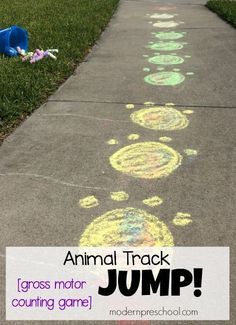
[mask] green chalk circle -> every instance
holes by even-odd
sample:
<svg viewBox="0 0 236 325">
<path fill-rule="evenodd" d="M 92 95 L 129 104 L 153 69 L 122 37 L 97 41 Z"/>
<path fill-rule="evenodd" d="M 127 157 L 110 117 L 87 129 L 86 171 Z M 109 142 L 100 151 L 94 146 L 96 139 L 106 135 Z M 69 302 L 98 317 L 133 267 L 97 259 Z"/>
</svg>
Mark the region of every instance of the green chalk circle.
<svg viewBox="0 0 236 325">
<path fill-rule="evenodd" d="M 164 42 L 160 41 L 160 42 L 155 43 L 149 46 L 152 50 L 167 51 L 172 51 L 176 50 L 181 49 L 183 48 L 183 44 L 176 42 Z"/>
<path fill-rule="evenodd" d="M 185 76 L 180 73 L 176 72 L 160 72 L 153 74 L 149 75 L 144 78 L 145 82 L 146 82 L 152 85 L 159 86 L 173 86 L 177 85 L 181 83 L 185 80 Z"/>
<path fill-rule="evenodd" d="M 181 57 L 173 55 L 157 55 L 159 56 L 155 56 L 148 59 L 149 62 L 154 64 L 167 65 L 171 65 L 182 64 L 184 61 L 185 60 Z"/>
<path fill-rule="evenodd" d="M 184 33 L 180 32 L 159 32 L 154 34 L 156 35 L 155 36 L 161 40 L 172 40 L 179 39 L 183 37 L 184 37 Z"/>
</svg>

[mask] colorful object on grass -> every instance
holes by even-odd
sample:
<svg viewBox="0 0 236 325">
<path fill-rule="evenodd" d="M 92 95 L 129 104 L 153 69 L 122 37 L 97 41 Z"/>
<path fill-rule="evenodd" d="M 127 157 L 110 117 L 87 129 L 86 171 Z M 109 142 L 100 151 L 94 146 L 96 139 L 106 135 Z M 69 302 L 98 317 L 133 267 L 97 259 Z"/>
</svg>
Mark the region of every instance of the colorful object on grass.
<svg viewBox="0 0 236 325">
<path fill-rule="evenodd" d="M 18 46 L 17 49 L 18 54 L 21 56 L 22 61 L 25 61 L 30 60 L 34 53 L 32 52 L 26 52 L 25 50 Z"/>
<path fill-rule="evenodd" d="M 10 57 L 14 57 L 18 55 L 17 47 L 21 48 L 22 50 L 26 52 L 28 48 L 28 32 L 24 29 L 21 28 L 17 26 L 13 26 L 6 29 L 4 29 L 0 30 L 0 53 L 2 53 Z"/>
<path fill-rule="evenodd" d="M 42 50 L 36 49 L 30 61 L 31 64 L 36 63 L 36 62 L 41 60 L 47 57 L 49 57 L 55 60 L 57 59 L 55 55 L 51 53 L 55 53 L 54 52 L 58 53 L 58 49 L 47 49 L 46 51 Z"/>
<path fill-rule="evenodd" d="M 31 64 L 35 63 L 47 57 L 49 57 L 55 60 L 58 58 L 52 53 L 58 53 L 58 49 L 47 49 L 46 51 L 38 49 L 37 49 L 33 52 L 26 52 L 19 47 L 17 47 L 17 52 L 21 55 L 22 59 L 22 61 L 27 61 L 29 60 Z"/>
</svg>

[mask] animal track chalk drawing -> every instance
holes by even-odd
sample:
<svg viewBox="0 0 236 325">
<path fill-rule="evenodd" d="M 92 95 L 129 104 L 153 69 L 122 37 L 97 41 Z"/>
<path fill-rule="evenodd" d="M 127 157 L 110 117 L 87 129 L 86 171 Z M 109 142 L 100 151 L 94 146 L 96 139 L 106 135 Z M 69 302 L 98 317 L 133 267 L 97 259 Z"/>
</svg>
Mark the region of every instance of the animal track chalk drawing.
<svg viewBox="0 0 236 325">
<path fill-rule="evenodd" d="M 171 28 L 176 27 L 183 23 L 183 22 L 167 21 L 159 21 L 155 23 L 154 22 L 153 27 L 164 28 Z"/>
<path fill-rule="evenodd" d="M 167 11 L 172 10 L 176 10 L 176 7 L 175 6 L 171 6 L 167 5 L 169 6 L 159 6 L 155 7 L 155 10 Z"/>
<path fill-rule="evenodd" d="M 95 218 L 85 229 L 79 241 L 80 246 L 101 247 L 122 246 L 174 246 L 173 236 L 166 223 L 156 216 L 142 209 L 130 206 L 112 209 Z M 111 165 L 115 170 L 132 177 L 151 180 L 166 177 L 173 173 L 181 164 L 183 157 L 177 150 L 170 147 L 168 142 L 172 141 L 171 137 L 162 134 L 158 134 L 159 141 L 149 141 L 139 142 L 127 145 L 110 154 L 109 160 Z M 189 55 L 180 56 L 173 52 L 183 49 L 185 43 L 176 40 L 183 38 L 186 33 L 167 29 L 179 26 L 183 22 L 171 20 L 178 14 L 165 12 L 161 13 L 146 14 L 151 19 L 159 19 L 152 23 L 154 27 L 166 29 L 168 30 L 152 33 L 158 41 L 150 43 L 146 48 L 159 52 L 151 56 L 143 54 L 146 59 L 158 72 L 147 75 L 144 79 L 146 83 L 157 86 L 174 86 L 182 83 L 185 79 L 185 75 L 193 75 L 193 72 L 181 72 L 178 66 L 168 71 L 164 71 L 168 65 L 181 65 Z M 130 117 L 132 122 L 144 128 L 159 132 L 166 132 L 182 130 L 189 126 L 189 115 L 194 112 L 189 109 L 176 109 L 171 102 L 164 105 L 156 105 L 152 102 L 146 102 L 143 107 L 131 113 Z M 178 212 L 171 222 L 175 225 L 183 227 L 193 222 L 190 213 Z M 86 209 L 95 209 L 99 202 L 95 195 L 91 195 L 79 200 L 80 207 Z M 121 190 L 110 192 L 110 198 L 118 204 L 131 201 L 129 194 Z M 154 195 L 141 201 L 146 205 L 146 209 L 155 209 L 164 202 L 158 195 Z M 132 133 L 127 136 L 126 141 L 139 141 L 140 134 Z M 188 148 L 183 151 L 188 156 L 197 156 L 197 150 Z M 174 6 L 157 6 L 158 10 L 175 10 Z M 119 141 L 113 138 L 106 142 L 110 145 L 119 145 Z M 130 110 L 135 109 L 135 104 L 130 103 L 125 106 Z M 142 70 L 148 73 L 151 69 L 146 65 Z M 170 53 L 165 55 L 164 51 Z"/>
<path fill-rule="evenodd" d="M 191 215 L 188 213 L 186 213 L 178 212 L 173 220 L 173 224 L 177 225 L 175 226 L 180 226 L 182 227 L 190 224 L 191 223 L 192 223 Z"/>
<path fill-rule="evenodd" d="M 161 40 L 174 40 L 182 38 L 186 35 L 186 32 L 177 32 L 171 31 L 169 32 L 161 32 L 153 33 L 153 35 L 157 38 Z"/>
<path fill-rule="evenodd" d="M 110 195 L 112 200 L 117 201 L 119 202 L 128 200 L 129 199 L 129 195 L 125 192 L 123 191 L 119 191 L 117 192 L 111 192 Z"/>
<path fill-rule="evenodd" d="M 162 51 L 175 51 L 183 48 L 186 43 L 182 43 L 173 41 L 165 42 L 167 41 L 160 41 L 155 43 L 154 43 L 147 46 L 149 48 L 153 50 Z"/>
<path fill-rule="evenodd" d="M 165 177 L 172 173 L 176 169 L 180 166 L 182 160 L 182 156 L 176 151 L 170 147 L 162 143 L 158 142 L 142 142 L 123 147 L 112 155 L 110 158 L 110 163 L 113 168 L 121 172 L 130 176 L 139 178 L 152 179 Z"/>
<path fill-rule="evenodd" d="M 93 195 L 86 197 L 82 199 L 79 201 L 79 205 L 84 208 L 88 208 L 87 209 L 95 207 L 99 205 L 98 199 L 94 196 Z"/>
<path fill-rule="evenodd" d="M 178 15 L 176 14 L 171 14 L 163 13 L 161 14 L 155 13 L 151 15 L 150 14 L 150 18 L 155 19 L 171 19 L 175 17 L 176 16 Z"/>
<path fill-rule="evenodd" d="M 173 86 L 177 85 L 181 83 L 185 80 L 185 76 L 182 74 L 178 72 L 172 71 L 163 71 L 165 72 L 160 72 L 151 74 L 144 77 L 144 81 L 149 84 L 156 86 Z"/>
<path fill-rule="evenodd" d="M 143 203 L 148 206 L 153 207 L 155 207 L 160 205 L 164 202 L 163 201 L 160 197 L 156 196 L 153 196 L 153 197 L 143 200 Z"/>
<path fill-rule="evenodd" d="M 149 63 L 152 63 L 158 65 L 178 65 L 183 63 L 184 61 L 184 59 L 182 57 L 174 55 L 156 55 L 158 56 L 150 57 L 148 60 Z"/>
<path fill-rule="evenodd" d="M 189 123 L 189 121 L 186 115 L 186 111 L 182 112 L 170 106 L 154 106 L 150 107 L 146 107 L 136 111 L 131 114 L 130 117 L 133 122 L 140 125 L 145 128 L 156 130 L 170 131 L 181 130 L 187 127 Z"/>
<path fill-rule="evenodd" d="M 125 247 L 130 246 L 152 247 L 154 246 L 163 247 L 167 246 L 171 247 L 174 246 L 174 241 L 173 236 L 166 223 L 156 216 L 142 209 L 138 209 L 133 207 L 128 207 L 124 208 L 119 208 L 111 210 L 95 218 L 86 228 L 82 234 L 79 241 L 79 246 L 86 247 L 102 247 L 121 246 Z M 183 227 L 192 222 L 191 215 L 187 213 L 178 212 L 172 221 L 174 225 Z M 151 208 L 155 208 L 164 202 L 159 196 L 155 196 L 143 200 L 143 204 Z M 118 203 L 121 201 L 127 200 L 129 196 L 125 191 L 111 192 L 111 198 Z"/>
<path fill-rule="evenodd" d="M 143 210 L 130 207 L 118 209 L 109 211 L 94 220 L 85 230 L 80 239 L 79 245 L 83 247 L 86 246 L 95 247 L 100 246 L 104 247 L 119 246 L 127 247 L 125 246 L 159 246 L 157 247 L 174 246 L 174 241 L 172 235 L 166 224 L 157 217 Z"/>
</svg>

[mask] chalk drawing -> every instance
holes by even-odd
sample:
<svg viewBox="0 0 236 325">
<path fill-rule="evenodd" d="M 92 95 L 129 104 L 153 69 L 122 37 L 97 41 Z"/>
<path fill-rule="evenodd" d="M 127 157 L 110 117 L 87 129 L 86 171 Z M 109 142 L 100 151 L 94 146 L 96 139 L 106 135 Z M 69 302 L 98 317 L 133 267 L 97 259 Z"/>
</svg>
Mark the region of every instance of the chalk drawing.
<svg viewBox="0 0 236 325">
<path fill-rule="evenodd" d="M 187 154 L 185 155 L 192 156 L 193 154 L 193 156 L 198 154 L 198 151 L 193 149 L 186 149 L 183 151 Z"/>
<path fill-rule="evenodd" d="M 188 118 L 183 113 L 176 109 L 172 107 L 168 106 L 153 106 L 155 107 L 144 108 L 134 112 L 130 116 L 131 120 L 135 123 L 140 125 L 145 128 L 156 130 L 172 131 L 184 129 L 188 126 L 189 122 Z"/>
<path fill-rule="evenodd" d="M 79 201 L 79 205 L 84 208 L 88 208 L 87 209 L 95 207 L 99 205 L 99 203 L 96 197 L 92 195 L 87 197 L 86 197 L 80 200 Z"/>
<path fill-rule="evenodd" d="M 194 113 L 194 111 L 192 110 L 184 110 L 183 113 L 189 115 Z"/>
<path fill-rule="evenodd" d="M 70 187 L 86 189 L 98 190 L 102 190 L 103 191 L 108 190 L 105 188 L 96 186 L 87 186 L 69 182 L 57 179 L 50 176 L 43 175 L 30 173 L 0 173 L 0 177 L 24 177 L 31 179 L 33 179 L 36 181 L 40 181 L 51 182 L 57 185 L 65 186 Z"/>
<path fill-rule="evenodd" d="M 172 31 L 168 32 L 163 32 L 153 33 L 153 35 L 156 35 L 154 36 L 161 40 L 174 40 L 179 39 L 184 37 L 186 33 L 184 32 L 177 32 Z"/>
<path fill-rule="evenodd" d="M 171 28 L 179 26 L 182 22 L 168 21 L 159 21 L 155 23 L 154 22 L 153 27 L 164 28 Z"/>
<path fill-rule="evenodd" d="M 133 109 L 134 107 L 134 105 L 132 104 L 127 104 L 126 107 L 128 109 Z"/>
<path fill-rule="evenodd" d="M 177 8 L 174 6 L 158 6 L 153 9 L 155 10 L 162 10 L 163 11 L 174 10 Z"/>
<path fill-rule="evenodd" d="M 121 201 L 125 201 L 129 199 L 129 195 L 125 192 L 124 191 L 120 191 L 118 192 L 111 192 L 110 195 L 112 200 L 120 202 Z"/>
<path fill-rule="evenodd" d="M 159 220 L 159 218 L 143 210 L 130 207 L 112 210 L 105 213 L 101 216 L 95 219 L 85 230 L 80 239 L 79 245 L 83 247 L 85 246 L 96 247 L 101 246 L 101 247 L 124 246 L 124 247 L 131 246 L 155 246 L 162 247 L 174 245 L 173 236 L 165 223 Z"/>
<path fill-rule="evenodd" d="M 172 141 L 172 138 L 165 136 L 164 137 L 160 137 L 159 140 L 159 141 L 163 142 L 167 142 L 165 143 L 170 142 Z"/>
<path fill-rule="evenodd" d="M 174 18 L 174 16 L 178 15 L 176 14 L 165 14 L 167 13 L 160 14 L 156 13 L 152 15 L 151 14 L 150 18 L 157 19 L 170 19 Z"/>
<path fill-rule="evenodd" d="M 187 213 L 178 212 L 173 220 L 173 224 L 177 226 L 185 226 L 190 224 L 191 222 L 192 224 L 191 214 Z"/>
<path fill-rule="evenodd" d="M 149 84 L 157 86 L 173 86 L 177 85 L 181 83 L 185 80 L 185 76 L 178 72 L 167 71 L 169 72 L 163 71 L 165 72 L 160 72 L 148 75 L 145 78 L 144 76 L 144 81 L 148 83 Z"/>
<path fill-rule="evenodd" d="M 147 106 L 152 106 L 156 104 L 153 102 L 144 102 L 144 105 Z"/>
<path fill-rule="evenodd" d="M 136 140 L 140 138 L 141 137 L 137 134 L 131 134 L 127 137 L 129 141 L 130 140 Z"/>
<path fill-rule="evenodd" d="M 176 169 L 181 165 L 182 157 L 179 153 L 170 147 L 162 143 L 158 142 L 153 142 L 142 142 L 135 144 L 130 145 L 122 148 L 113 154 L 110 158 L 110 163 L 112 167 L 118 171 L 130 176 L 138 178 L 149 179 L 153 179 L 165 177 L 172 173 Z"/>
<path fill-rule="evenodd" d="M 174 242 L 172 234 L 167 225 L 157 217 L 143 210 L 132 207 L 126 207 L 109 211 L 96 218 L 85 230 L 79 242 L 80 246 L 104 247 L 119 246 L 173 246 Z M 182 159 L 181 154 L 165 143 L 170 142 L 172 138 L 165 136 L 160 136 L 159 142 L 155 141 L 140 142 L 126 146 L 118 150 L 110 156 L 109 160 L 112 167 L 117 171 L 136 178 L 147 179 L 157 179 L 168 176 L 172 173 L 181 165 Z M 174 65 L 179 65 L 185 62 L 185 58 L 191 57 L 187 55 L 179 56 L 174 52 L 183 48 L 185 43 L 174 41 L 183 38 L 186 33 L 167 30 L 167 31 L 153 33 L 158 40 L 157 42 L 150 41 L 147 47 L 157 52 L 166 51 L 170 51 L 168 55 L 157 53 L 151 56 L 144 54 L 143 57 L 147 59 L 149 63 L 159 66 L 154 68 L 159 71 L 145 76 L 144 81 L 152 85 L 161 86 L 174 86 L 182 83 L 185 79 L 185 75 L 176 67 L 170 71 L 165 71 L 163 66 Z M 186 115 L 192 114 L 194 111 L 187 109 L 182 111 L 175 109 L 173 103 L 168 103 L 164 106 L 157 106 L 152 102 L 144 102 L 145 108 L 143 108 L 131 113 L 130 117 L 133 122 L 147 129 L 165 131 L 173 131 L 185 129 L 189 124 L 189 120 Z M 178 26 L 184 22 L 177 22 L 173 20 L 163 21 L 167 19 L 173 19 L 177 14 L 163 13 L 147 14 L 152 19 L 157 19 L 160 21 L 150 22 L 154 27 L 165 28 L 172 28 Z M 187 213 L 178 212 L 172 222 L 177 226 L 186 226 L 192 222 L 191 214 Z M 97 198 L 92 195 L 78 201 L 83 208 L 91 208 L 99 205 Z M 127 201 L 130 195 L 123 191 L 109 192 L 112 200 L 118 202 Z M 158 206 L 164 202 L 159 196 L 153 196 L 143 200 L 143 204 L 153 208 Z M 192 149 L 184 149 L 185 154 L 190 156 L 197 155 L 197 151 Z M 139 140 L 139 134 L 130 134 L 126 137 L 132 141 Z M 159 10 L 173 10 L 177 7 L 171 6 L 158 6 Z M 107 143 L 111 145 L 118 144 L 117 139 L 110 139 Z M 131 110 L 135 108 L 135 104 L 127 104 L 126 108 Z M 149 72 L 150 67 L 144 67 L 142 71 Z M 187 72 L 186 75 L 193 75 L 193 72 Z"/>
<path fill-rule="evenodd" d="M 159 41 L 159 42 L 149 45 L 148 44 L 148 48 L 149 48 L 153 50 L 164 51 L 173 51 L 178 50 L 183 48 L 184 44 L 184 43 L 175 42 L 173 41 L 167 42 L 163 41 Z"/>
<path fill-rule="evenodd" d="M 163 201 L 160 197 L 156 196 L 153 196 L 153 197 L 143 200 L 143 203 L 148 206 L 153 207 L 155 207 L 160 205 L 164 202 Z"/>
<path fill-rule="evenodd" d="M 109 139 L 111 140 L 107 141 L 107 144 L 112 145 L 118 144 L 118 141 L 115 139 Z"/>
<path fill-rule="evenodd" d="M 184 61 L 185 60 L 181 57 L 173 55 L 157 55 L 159 56 L 155 56 L 148 59 L 149 62 L 154 64 L 161 65 L 175 65 L 182 64 Z"/>
</svg>

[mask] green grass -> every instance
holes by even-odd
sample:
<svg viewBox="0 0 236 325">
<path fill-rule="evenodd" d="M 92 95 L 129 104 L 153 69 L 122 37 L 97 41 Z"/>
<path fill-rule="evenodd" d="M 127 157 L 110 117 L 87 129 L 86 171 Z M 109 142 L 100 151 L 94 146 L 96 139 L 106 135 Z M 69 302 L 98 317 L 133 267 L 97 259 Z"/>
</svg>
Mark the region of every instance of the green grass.
<svg viewBox="0 0 236 325">
<path fill-rule="evenodd" d="M 216 13 L 225 20 L 227 21 L 235 27 L 236 27 L 236 1 L 234 0 L 209 0 L 206 5 L 208 8 Z"/>
<path fill-rule="evenodd" d="M 45 49 L 50 48 L 59 48 L 58 61 L 47 58 L 33 65 L 28 62 L 21 62 L 20 58 L 7 58 L 0 54 L 0 138 L 3 138 L 8 133 L 36 108 L 46 100 L 49 95 L 55 91 L 58 87 L 67 77 L 71 75 L 75 68 L 88 52 L 106 26 L 118 4 L 119 0 L 59 0 L 55 1 L 49 0 L 0 0 L 0 29 L 8 27 L 12 25 L 18 25 L 28 30 L 29 34 L 29 49 L 41 48 Z"/>
</svg>

